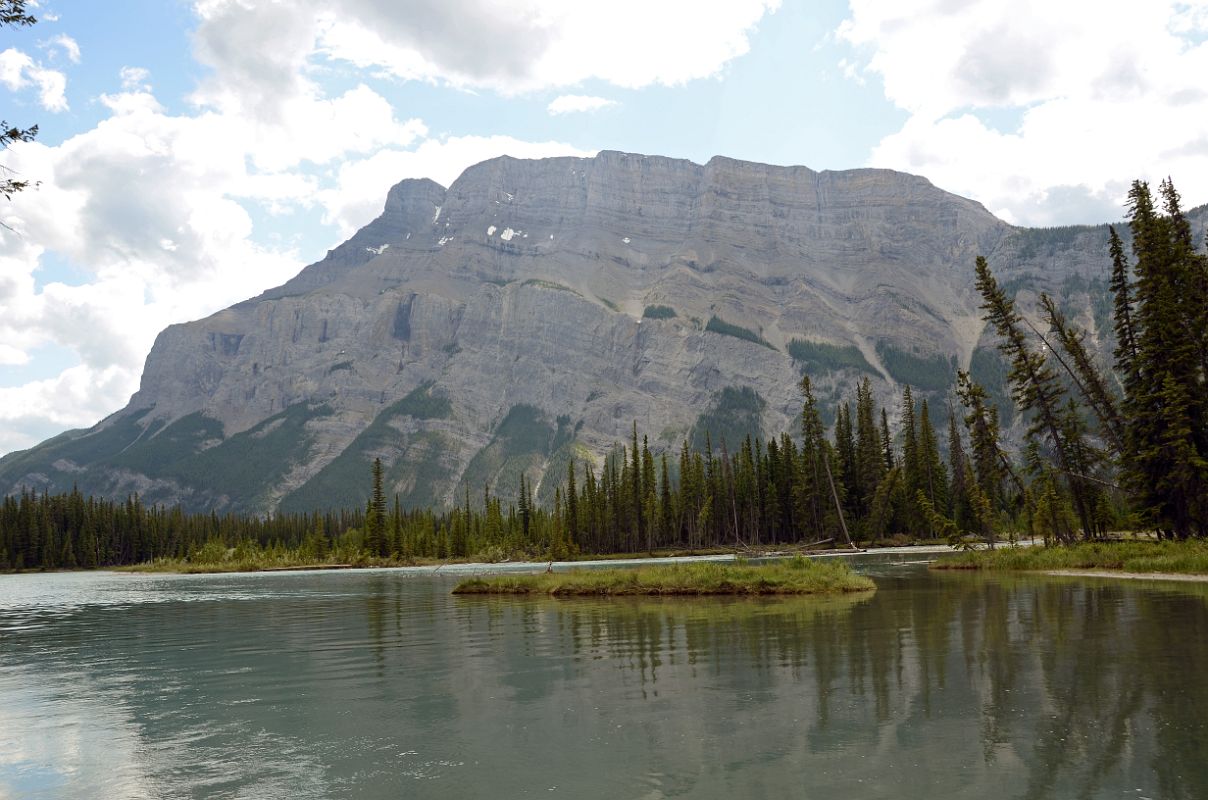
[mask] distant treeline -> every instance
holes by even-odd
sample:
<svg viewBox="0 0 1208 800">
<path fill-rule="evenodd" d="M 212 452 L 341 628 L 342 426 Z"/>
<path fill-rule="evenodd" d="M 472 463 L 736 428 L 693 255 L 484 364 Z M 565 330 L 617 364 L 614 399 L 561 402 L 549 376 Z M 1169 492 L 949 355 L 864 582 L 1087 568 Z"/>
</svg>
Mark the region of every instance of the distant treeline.
<svg viewBox="0 0 1208 800">
<path fill-rule="evenodd" d="M 212 540 L 234 544 L 245 540 L 264 547 L 275 543 L 296 548 L 312 530 L 330 530 L 336 537 L 363 524 L 363 510 L 311 515 L 283 515 L 267 518 L 243 515 L 189 514 L 178 508 L 144 505 L 136 494 L 118 502 L 82 495 L 79 491 L 54 495 L 26 490 L 15 496 L 5 497 L 0 507 L 0 569 L 90 568 L 134 564 L 167 557 L 185 557 Z"/>
</svg>

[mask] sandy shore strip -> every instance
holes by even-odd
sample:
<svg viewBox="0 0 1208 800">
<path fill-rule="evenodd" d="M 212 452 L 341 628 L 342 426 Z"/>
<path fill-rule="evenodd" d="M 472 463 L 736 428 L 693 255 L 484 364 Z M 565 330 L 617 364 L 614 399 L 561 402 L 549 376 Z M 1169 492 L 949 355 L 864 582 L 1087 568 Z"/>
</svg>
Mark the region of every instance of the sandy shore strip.
<svg viewBox="0 0 1208 800">
<path fill-rule="evenodd" d="M 1198 582 L 1208 582 L 1208 575 L 1177 573 L 1145 573 L 1127 572 L 1120 570 L 1076 569 L 1064 569 L 1062 570 L 1048 570 L 1040 571 L 1039 574 L 1064 577 L 1083 577 L 1157 581 Z"/>
</svg>

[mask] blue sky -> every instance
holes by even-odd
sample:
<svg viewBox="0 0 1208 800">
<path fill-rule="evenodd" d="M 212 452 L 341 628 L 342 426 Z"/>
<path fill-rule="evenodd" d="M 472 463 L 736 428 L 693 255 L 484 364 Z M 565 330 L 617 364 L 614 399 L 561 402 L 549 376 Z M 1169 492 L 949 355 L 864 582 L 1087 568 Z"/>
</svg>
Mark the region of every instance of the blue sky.
<svg viewBox="0 0 1208 800">
<path fill-rule="evenodd" d="M 34 28 L 0 30 L 0 96 L 5 120 L 41 126 L 39 141 L 0 153 L 0 164 L 42 184 L 0 208 L 0 453 L 34 443 L 65 428 L 89 425 L 127 402 L 155 334 L 169 323 L 198 318 L 285 280 L 376 215 L 389 185 L 405 177 L 429 176 L 447 185 L 468 164 L 502 153 L 528 158 L 614 149 L 705 160 L 715 155 L 828 170 L 879 165 L 924 175 L 943 188 L 974 198 L 1011 223 L 1041 225 L 1099 222 L 1116 217 L 1129 180 L 1173 174 L 1190 206 L 1208 200 L 1208 95 L 1199 76 L 1208 74 L 1208 0 L 1186 2 L 939 0 L 616 0 L 606 3 L 556 0 L 125 0 L 38 0 Z"/>
</svg>

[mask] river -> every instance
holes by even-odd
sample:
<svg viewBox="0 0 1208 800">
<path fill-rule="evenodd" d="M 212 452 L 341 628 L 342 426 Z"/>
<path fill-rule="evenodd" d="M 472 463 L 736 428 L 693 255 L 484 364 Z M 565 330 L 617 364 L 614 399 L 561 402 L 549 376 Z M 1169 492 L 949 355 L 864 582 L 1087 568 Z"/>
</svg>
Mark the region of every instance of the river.
<svg viewBox="0 0 1208 800">
<path fill-rule="evenodd" d="M 901 555 L 867 555 L 854 560 L 878 584 L 875 596 L 831 599 L 523 599 L 450 596 L 456 575 L 405 570 L 194 576 L 75 573 L 0 576 L 0 798 L 636 798 L 1142 798 L 1208 798 L 1208 585 L 935 573 Z"/>
</svg>

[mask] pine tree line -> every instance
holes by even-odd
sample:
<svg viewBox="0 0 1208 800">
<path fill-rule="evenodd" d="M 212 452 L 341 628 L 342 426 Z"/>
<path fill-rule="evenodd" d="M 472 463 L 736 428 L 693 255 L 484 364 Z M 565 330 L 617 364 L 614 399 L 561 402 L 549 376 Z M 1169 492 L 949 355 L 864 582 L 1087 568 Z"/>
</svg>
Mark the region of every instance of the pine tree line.
<svg viewBox="0 0 1208 800">
<path fill-rule="evenodd" d="M 984 258 L 977 259 L 976 274 L 986 316 L 1000 338 L 999 348 L 1010 360 L 1013 398 L 1029 423 L 1024 462 L 1028 485 L 1018 484 L 1030 521 L 1039 532 L 1063 542 L 1101 537 L 1107 532 L 1111 506 L 1125 503 L 1137 513 L 1136 522 L 1164 537 L 1180 539 L 1208 536 L 1208 257 L 1198 251 L 1174 185 L 1167 179 L 1160 184 L 1161 211 L 1144 181 L 1134 181 L 1129 194 L 1129 225 L 1132 236 L 1132 260 L 1115 228 L 1108 230 L 1115 345 L 1111 369 L 1102 368 L 1086 346 L 1086 333 L 1069 322 L 1054 299 L 1042 294 L 1039 305 L 1048 332 L 1037 330 L 1004 294 Z"/>
</svg>

